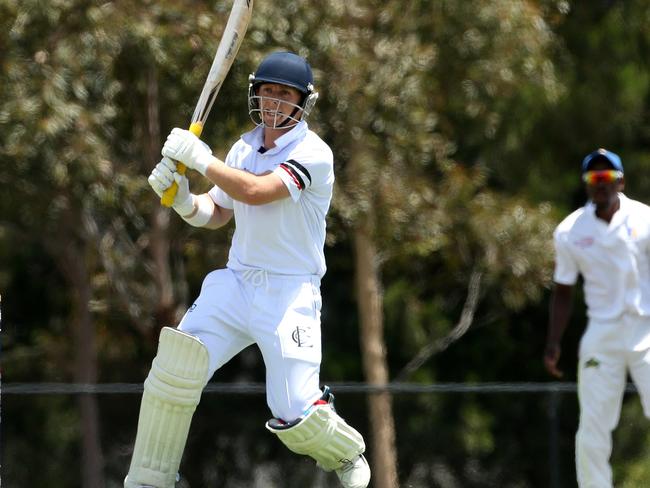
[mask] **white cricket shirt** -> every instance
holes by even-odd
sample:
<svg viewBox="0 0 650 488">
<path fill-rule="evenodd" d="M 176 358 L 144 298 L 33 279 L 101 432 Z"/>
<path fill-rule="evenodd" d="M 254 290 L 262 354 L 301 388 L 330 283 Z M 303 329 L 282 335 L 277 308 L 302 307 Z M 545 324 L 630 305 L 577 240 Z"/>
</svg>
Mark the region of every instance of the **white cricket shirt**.
<svg viewBox="0 0 650 488">
<path fill-rule="evenodd" d="M 280 177 L 290 192 L 290 197 L 262 205 L 249 205 L 233 199 L 216 185 L 208 192 L 216 204 L 233 210 L 236 225 L 227 266 L 236 271 L 262 269 L 270 273 L 292 275 L 324 275 L 326 267 L 323 249 L 326 230 L 326 216 L 331 202 L 334 179 L 332 151 L 324 141 L 309 129 L 306 122 L 302 121 L 275 141 L 276 147 L 267 150 L 263 149 L 263 127 L 258 127 L 244 134 L 233 146 L 226 157 L 226 165 L 258 175 L 271 171 Z"/>
<path fill-rule="evenodd" d="M 579 274 L 583 275 L 585 299 L 588 316 L 593 319 L 604 320 L 615 319 L 625 313 L 632 313 L 643 316 L 650 316 L 650 207 L 619 193 L 620 207 L 609 224 L 596 217 L 594 204 L 590 202 L 572 213 L 559 224 L 554 233 L 556 257 L 554 281 L 560 284 L 575 285 Z"/>
</svg>

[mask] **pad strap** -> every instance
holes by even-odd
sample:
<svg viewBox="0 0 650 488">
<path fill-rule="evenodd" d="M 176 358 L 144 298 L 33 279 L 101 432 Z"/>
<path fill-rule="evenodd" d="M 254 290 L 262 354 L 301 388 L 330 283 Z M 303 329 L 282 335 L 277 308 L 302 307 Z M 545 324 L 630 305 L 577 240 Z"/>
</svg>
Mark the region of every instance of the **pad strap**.
<svg viewBox="0 0 650 488">
<path fill-rule="evenodd" d="M 188 434 L 192 416 L 200 399 L 201 393 L 208 379 L 208 353 L 206 347 L 198 338 L 173 328 L 166 327 L 161 330 L 157 355 L 153 361 L 151 369 L 145 382 L 134 449 L 128 476 L 125 481 L 126 488 L 148 485 L 164 488 L 173 488 Z"/>
<path fill-rule="evenodd" d="M 365 443 L 360 433 L 350 426 L 336 413 L 331 404 L 316 404 L 309 409 L 304 417 L 296 423 L 282 425 L 275 419 L 271 419 L 266 425 L 267 429 L 277 435 L 282 442 L 291 450 L 299 454 L 307 455 L 315 459 L 320 467 L 327 471 L 341 468 L 365 451 Z"/>
</svg>

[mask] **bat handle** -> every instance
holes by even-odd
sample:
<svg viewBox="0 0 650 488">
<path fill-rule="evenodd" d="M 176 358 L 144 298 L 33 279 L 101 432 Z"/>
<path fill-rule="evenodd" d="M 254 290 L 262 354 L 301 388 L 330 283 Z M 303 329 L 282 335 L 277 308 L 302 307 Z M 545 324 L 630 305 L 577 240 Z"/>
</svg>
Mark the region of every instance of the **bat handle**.
<svg viewBox="0 0 650 488">
<path fill-rule="evenodd" d="M 166 207 L 171 207 L 178 191 L 178 185 L 176 181 L 174 181 L 171 186 L 164 191 L 161 200 L 161 204 Z M 201 134 L 203 129 L 203 124 L 198 121 L 191 123 L 189 130 L 199 138 Z M 182 175 L 186 174 L 187 167 L 181 162 L 177 162 L 177 172 Z"/>
</svg>

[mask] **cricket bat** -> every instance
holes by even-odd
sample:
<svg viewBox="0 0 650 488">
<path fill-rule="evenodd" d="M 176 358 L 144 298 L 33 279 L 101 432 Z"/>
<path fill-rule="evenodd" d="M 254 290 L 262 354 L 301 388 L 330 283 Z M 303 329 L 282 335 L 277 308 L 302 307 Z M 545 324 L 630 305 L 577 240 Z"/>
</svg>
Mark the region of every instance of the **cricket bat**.
<svg viewBox="0 0 650 488">
<path fill-rule="evenodd" d="M 193 133 L 200 138 L 206 120 L 218 93 L 228 73 L 245 35 L 252 14 L 253 0 L 234 0 L 232 8 L 223 34 L 218 47 L 205 83 L 194 111 L 189 129 Z M 179 187 L 175 181 L 163 194 L 161 198 L 161 204 L 167 207 L 172 206 Z M 187 167 L 179 161 L 176 170 L 181 174 L 185 174 Z"/>
</svg>

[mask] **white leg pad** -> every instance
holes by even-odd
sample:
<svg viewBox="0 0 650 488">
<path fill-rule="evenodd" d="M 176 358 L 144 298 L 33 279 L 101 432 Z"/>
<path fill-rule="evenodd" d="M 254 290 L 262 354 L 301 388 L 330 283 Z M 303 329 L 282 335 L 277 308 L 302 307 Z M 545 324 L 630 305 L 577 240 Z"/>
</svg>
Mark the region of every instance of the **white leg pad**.
<svg viewBox="0 0 650 488">
<path fill-rule="evenodd" d="M 345 466 L 365 451 L 365 443 L 360 433 L 346 423 L 329 404 L 311 406 L 307 414 L 297 423 L 286 428 L 278 427 L 269 421 L 266 425 L 267 429 L 276 434 L 279 438 L 290 450 L 299 454 L 308 455 L 317 461 L 318 465 L 326 471 L 336 470 Z"/>
<path fill-rule="evenodd" d="M 199 339 L 173 328 L 166 327 L 161 330 L 157 355 L 153 361 L 151 369 L 145 382 L 138 423 L 137 434 L 129 471 L 124 483 L 125 488 L 134 488 L 142 486 L 150 486 L 158 488 L 173 488 L 187 438 L 192 417 L 208 378 L 208 351 Z"/>
</svg>

